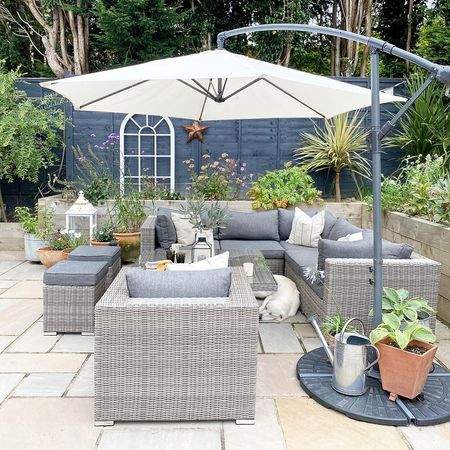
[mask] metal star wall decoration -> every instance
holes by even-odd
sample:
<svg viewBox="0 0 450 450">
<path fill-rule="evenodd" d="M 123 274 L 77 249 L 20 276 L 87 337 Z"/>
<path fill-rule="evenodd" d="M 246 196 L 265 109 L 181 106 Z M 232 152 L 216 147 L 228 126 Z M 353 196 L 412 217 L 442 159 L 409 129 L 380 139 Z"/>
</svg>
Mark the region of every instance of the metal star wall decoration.
<svg viewBox="0 0 450 450">
<path fill-rule="evenodd" d="M 191 125 L 181 125 L 188 134 L 187 140 L 187 144 L 195 139 L 199 140 L 202 143 L 204 143 L 204 134 L 209 127 L 209 126 L 200 125 L 200 121 L 196 120 L 194 120 Z"/>
</svg>

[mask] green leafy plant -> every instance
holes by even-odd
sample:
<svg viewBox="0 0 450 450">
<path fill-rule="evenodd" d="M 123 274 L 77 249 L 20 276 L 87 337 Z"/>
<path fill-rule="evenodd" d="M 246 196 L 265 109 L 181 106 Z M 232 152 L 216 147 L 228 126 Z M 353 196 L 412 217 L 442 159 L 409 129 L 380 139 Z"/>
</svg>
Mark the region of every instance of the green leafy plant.
<svg viewBox="0 0 450 450">
<path fill-rule="evenodd" d="M 266 209 L 279 208 L 283 208 L 303 202 L 309 204 L 315 201 L 321 202 L 320 196 L 321 192 L 315 188 L 313 180 L 304 167 L 294 166 L 290 163 L 286 163 L 284 169 L 266 172 L 266 174 L 259 177 L 252 185 L 248 193 L 249 197 L 253 200 L 253 207 L 257 209 L 261 208 Z"/>
<path fill-rule="evenodd" d="M 334 336 L 342 331 L 344 326 L 348 319 L 345 318 L 338 314 L 336 315 L 330 315 L 326 316 L 320 325 L 322 332 L 326 335 L 330 336 Z M 356 329 L 350 325 L 346 327 L 346 332 L 356 332 Z"/>
<path fill-rule="evenodd" d="M 430 328 L 422 325 L 416 320 L 408 323 L 402 331 L 402 322 L 396 314 L 393 312 L 383 315 L 383 322 L 370 333 L 370 339 L 373 345 L 374 344 L 386 338 L 390 338 L 388 339 L 399 348 L 403 350 L 407 348 L 411 341 L 417 340 L 423 342 L 432 343 L 436 342 L 436 337 Z"/>
<path fill-rule="evenodd" d="M 108 222 L 101 227 L 97 230 L 95 231 L 94 236 L 94 240 L 98 242 L 109 242 L 114 240 L 114 225 L 110 222 Z"/>
<path fill-rule="evenodd" d="M 16 207 L 15 212 L 18 220 L 21 225 L 24 232 L 32 234 L 37 237 L 43 239 L 53 231 L 53 223 L 54 211 L 47 208 L 40 209 L 37 205 L 34 213 L 29 207 Z"/>
<path fill-rule="evenodd" d="M 126 193 L 116 195 L 114 204 L 113 215 L 114 215 L 115 231 L 122 233 L 129 233 L 138 232 L 145 218 L 144 204 L 139 192 L 131 187 Z"/>
<path fill-rule="evenodd" d="M 366 150 L 366 139 L 369 133 L 363 126 L 364 117 L 357 110 L 351 119 L 348 113 L 340 114 L 329 120 L 325 120 L 324 128 L 315 126 L 315 133 L 303 133 L 303 143 L 296 151 L 297 160 L 309 171 L 329 170 L 335 173 L 335 187 L 336 201 L 341 201 L 340 176 L 344 169 L 349 171 L 354 180 L 357 187 L 360 188 L 356 177 L 370 178 L 369 160 L 363 154 Z"/>
<path fill-rule="evenodd" d="M 204 198 L 197 199 L 195 198 L 191 198 L 187 200 L 185 205 L 181 205 L 180 208 L 181 214 L 187 218 L 193 227 L 195 229 L 201 232 L 205 230 L 220 227 L 225 227 L 228 218 L 225 209 L 220 206 L 217 202 L 213 202 L 208 206 Z"/>
<path fill-rule="evenodd" d="M 183 198 L 182 194 L 178 192 L 174 192 L 169 189 L 165 184 L 158 184 L 154 178 L 149 176 L 144 176 L 141 180 L 141 197 L 146 200 L 182 200 Z"/>
<path fill-rule="evenodd" d="M 86 238 L 80 233 L 70 230 L 62 229 L 64 230 L 59 230 L 55 233 L 49 236 L 49 247 L 53 250 L 58 250 L 73 249 L 81 245 L 86 245 L 88 242 Z"/>
</svg>

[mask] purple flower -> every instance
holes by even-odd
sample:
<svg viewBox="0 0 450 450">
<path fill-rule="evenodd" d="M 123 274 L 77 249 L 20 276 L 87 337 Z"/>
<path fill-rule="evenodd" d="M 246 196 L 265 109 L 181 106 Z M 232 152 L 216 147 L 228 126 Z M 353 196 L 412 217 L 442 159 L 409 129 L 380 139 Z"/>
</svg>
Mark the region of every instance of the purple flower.
<svg viewBox="0 0 450 450">
<path fill-rule="evenodd" d="M 78 160 L 81 162 L 83 162 L 85 158 L 81 156 L 77 158 L 79 159 Z"/>
<path fill-rule="evenodd" d="M 240 169 L 241 171 L 245 171 L 245 167 L 241 167 Z"/>
<path fill-rule="evenodd" d="M 232 172 L 231 175 L 234 176 L 237 174 L 234 172 Z"/>
<path fill-rule="evenodd" d="M 250 173 L 249 176 L 251 179 L 255 176 L 254 175 L 253 173 Z"/>
<path fill-rule="evenodd" d="M 247 165 L 247 163 L 243 162 L 242 165 L 244 167 L 248 166 Z"/>
<path fill-rule="evenodd" d="M 94 145 L 94 148 L 99 148 L 99 146 L 98 145 Z"/>
</svg>

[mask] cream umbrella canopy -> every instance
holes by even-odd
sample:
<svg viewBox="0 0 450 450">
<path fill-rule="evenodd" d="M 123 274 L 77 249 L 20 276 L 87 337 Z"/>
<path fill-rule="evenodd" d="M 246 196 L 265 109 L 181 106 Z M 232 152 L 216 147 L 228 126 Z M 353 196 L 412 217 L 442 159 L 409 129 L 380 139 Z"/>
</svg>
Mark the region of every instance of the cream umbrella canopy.
<svg viewBox="0 0 450 450">
<path fill-rule="evenodd" d="M 57 92 L 72 102 L 76 110 L 146 114 L 205 120 L 278 118 L 329 118 L 341 113 L 370 106 L 371 102 L 371 90 L 325 77 L 288 68 L 218 49 L 185 56 L 152 61 L 137 65 L 58 80 L 43 82 L 41 86 Z M 380 93 L 380 103 L 402 101 L 401 97 Z"/>
</svg>

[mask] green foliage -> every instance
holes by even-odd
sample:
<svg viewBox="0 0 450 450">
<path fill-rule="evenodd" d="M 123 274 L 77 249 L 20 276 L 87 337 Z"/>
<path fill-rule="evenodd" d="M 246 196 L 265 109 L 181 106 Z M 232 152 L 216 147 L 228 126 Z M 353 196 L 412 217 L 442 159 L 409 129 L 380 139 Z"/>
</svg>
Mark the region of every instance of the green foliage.
<svg viewBox="0 0 450 450">
<path fill-rule="evenodd" d="M 141 197 L 146 200 L 182 200 L 183 198 L 182 194 L 178 192 L 174 192 L 169 189 L 165 184 L 158 184 L 153 177 L 145 176 L 141 178 Z"/>
<path fill-rule="evenodd" d="M 284 208 L 303 202 L 309 204 L 315 201 L 321 201 L 320 196 L 321 192 L 315 188 L 313 180 L 304 167 L 294 166 L 290 163 L 286 163 L 285 168 L 273 171 L 269 171 L 264 175 L 260 176 L 252 185 L 248 193 L 253 202 L 253 207 L 257 209 L 261 208 L 265 209 Z"/>
<path fill-rule="evenodd" d="M 130 187 L 127 192 L 117 194 L 114 200 L 114 214 L 115 232 L 130 233 L 139 231 L 145 218 L 144 203 L 138 191 Z"/>
<path fill-rule="evenodd" d="M 44 208 L 40 209 L 37 205 L 34 213 L 27 207 L 16 207 L 15 212 L 16 216 L 24 231 L 24 232 L 32 234 L 39 238 L 44 238 L 53 231 L 53 223 L 54 211 L 50 209 Z"/>
<path fill-rule="evenodd" d="M 213 202 L 208 206 L 204 198 L 189 198 L 185 205 L 180 205 L 180 211 L 189 221 L 193 228 L 201 232 L 205 230 L 226 226 L 227 218 L 226 210 L 219 205 L 218 202 Z"/>
<path fill-rule="evenodd" d="M 439 83 L 433 82 L 408 110 L 399 123 L 400 126 L 394 129 L 391 137 L 386 140 L 386 145 L 399 146 L 404 150 L 406 156 L 414 157 L 438 154 L 439 155 L 445 155 L 450 148 L 450 103 L 444 94 L 444 87 Z M 425 79 L 423 75 L 417 75 L 406 82 L 407 89 L 410 96 L 422 85 Z"/>
<path fill-rule="evenodd" d="M 53 250 L 58 250 L 73 249 L 79 246 L 88 244 L 87 240 L 81 233 L 77 233 L 72 230 L 67 230 L 59 230 L 55 233 L 50 235 L 48 239 L 49 241 L 49 247 Z"/>
<path fill-rule="evenodd" d="M 429 343 L 433 343 L 436 341 L 436 337 L 430 328 L 419 324 L 417 320 L 407 323 L 407 324 L 402 331 L 402 323 L 398 316 L 394 313 L 383 314 L 383 322 L 370 333 L 370 339 L 373 345 L 383 339 L 388 338 L 401 349 L 404 350 L 410 343 L 412 341 L 416 340 Z"/>
<path fill-rule="evenodd" d="M 345 169 L 349 170 L 357 186 L 356 177 L 370 178 L 369 162 L 363 154 L 366 150 L 366 139 L 369 133 L 363 126 L 364 117 L 356 111 L 351 119 L 348 113 L 341 114 L 325 121 L 325 125 L 323 129 L 315 125 L 315 134 L 307 133 L 303 133 L 303 142 L 300 148 L 296 150 L 297 159 L 304 165 L 307 170 L 311 171 L 332 170 L 335 174 L 336 201 L 340 201 L 340 174 Z"/>
<path fill-rule="evenodd" d="M 342 331 L 345 324 L 349 320 L 339 315 L 330 315 L 325 317 L 322 323 L 320 324 L 320 328 L 324 334 L 330 336 L 334 336 Z M 356 329 L 350 325 L 346 327 L 346 332 L 356 332 Z"/>
<path fill-rule="evenodd" d="M 94 240 L 98 242 L 109 242 L 113 240 L 114 240 L 114 225 L 110 222 L 108 222 L 94 232 Z"/>
<path fill-rule="evenodd" d="M 61 102 L 53 96 L 47 96 L 42 99 L 29 99 L 24 92 L 16 88 L 16 82 L 20 75 L 18 71 L 6 72 L 0 61 L 0 179 L 11 183 L 16 177 L 22 180 L 37 181 L 41 169 L 49 166 L 54 159 L 52 148 L 63 145 L 62 134 L 65 125 L 64 112 L 58 106 Z"/>
</svg>

